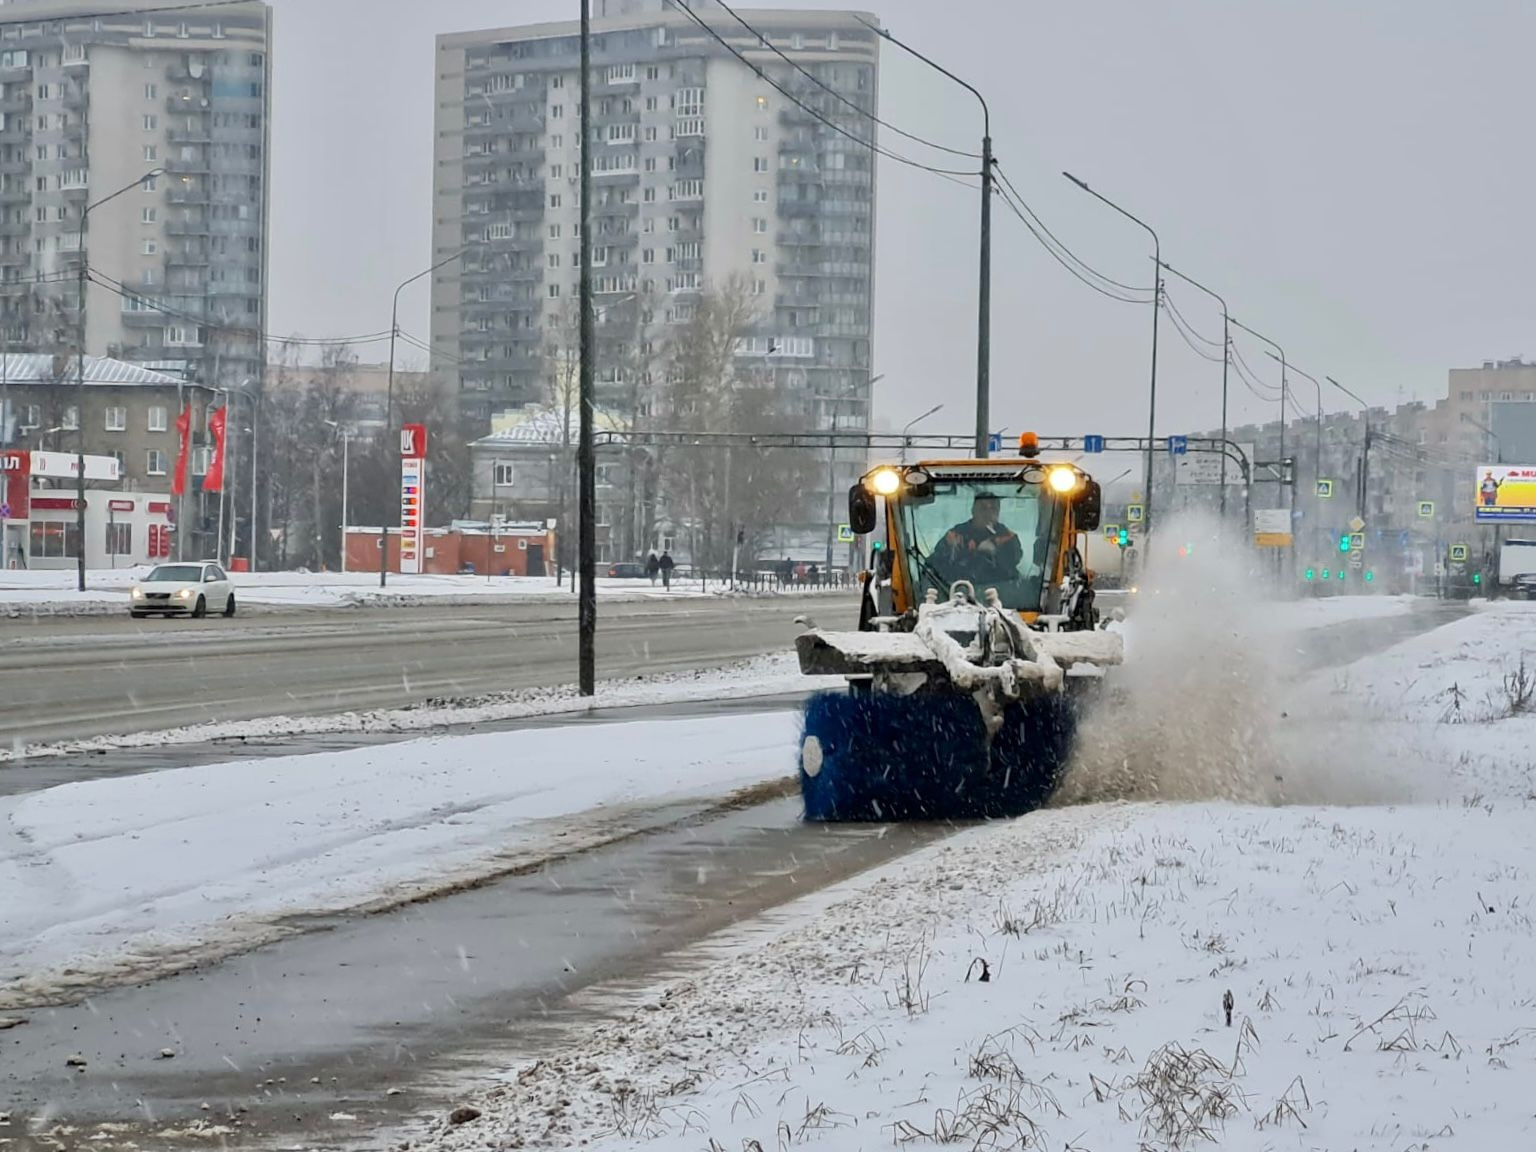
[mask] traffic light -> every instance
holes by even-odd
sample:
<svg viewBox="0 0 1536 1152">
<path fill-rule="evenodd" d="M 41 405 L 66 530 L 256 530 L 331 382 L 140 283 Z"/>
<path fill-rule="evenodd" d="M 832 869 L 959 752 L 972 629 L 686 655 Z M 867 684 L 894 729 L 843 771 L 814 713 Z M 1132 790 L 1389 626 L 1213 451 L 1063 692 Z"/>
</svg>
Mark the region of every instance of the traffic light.
<svg viewBox="0 0 1536 1152">
<path fill-rule="evenodd" d="M 1321 579 L 1328 582 L 1332 577 L 1332 569 L 1324 568 L 1321 573 Z"/>
<path fill-rule="evenodd" d="M 1374 582 L 1374 571 L 1370 570 L 1367 570 L 1364 575 L 1364 580 L 1368 583 Z"/>
<path fill-rule="evenodd" d="M 1316 574 L 1314 568 L 1307 568 L 1305 571 L 1305 579 L 1308 583 L 1314 581 Z"/>
<path fill-rule="evenodd" d="M 1341 582 L 1345 580 L 1346 576 L 1345 570 L 1340 569 L 1337 573 L 1337 579 Z"/>
<path fill-rule="evenodd" d="M 1478 572 L 1473 574 L 1472 579 L 1472 583 L 1479 586 L 1482 582 L 1482 574 Z"/>
<path fill-rule="evenodd" d="M 1122 528 L 1118 531 L 1117 543 L 1122 549 L 1130 546 L 1130 535 L 1128 529 Z"/>
<path fill-rule="evenodd" d="M 1350 550 L 1350 538 L 1349 534 L 1345 533 L 1340 535 L 1338 549 L 1340 553 L 1348 553 Z"/>
</svg>

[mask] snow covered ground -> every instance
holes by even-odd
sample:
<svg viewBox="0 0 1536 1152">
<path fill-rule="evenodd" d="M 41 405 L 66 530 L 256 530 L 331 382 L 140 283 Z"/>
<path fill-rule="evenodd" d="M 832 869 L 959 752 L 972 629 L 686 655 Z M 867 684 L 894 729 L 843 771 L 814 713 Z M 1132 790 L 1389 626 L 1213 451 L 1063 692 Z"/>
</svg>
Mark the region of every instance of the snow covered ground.
<svg viewBox="0 0 1536 1152">
<path fill-rule="evenodd" d="M 261 572 L 231 575 L 240 602 L 246 605 L 328 607 L 367 605 L 406 605 L 437 600 L 494 598 L 541 599 L 575 598 L 567 582 L 562 588 L 551 578 L 497 577 L 453 575 L 390 575 L 386 589 L 379 589 L 377 573 L 337 573 Z M 75 571 L 0 571 L 0 615 L 28 615 L 33 614 L 90 615 L 127 610 L 127 589 L 147 572 L 148 568 L 91 571 L 86 592 L 77 592 Z M 670 590 L 643 580 L 598 578 L 598 596 L 612 600 L 644 600 L 663 597 L 721 595 L 729 591 L 715 581 L 676 580 Z M 786 591 L 796 594 L 817 594 L 825 590 L 793 587 Z"/>
<path fill-rule="evenodd" d="M 579 697 L 575 685 L 568 684 L 455 699 L 407 707 L 306 716 L 277 716 L 245 721 L 212 722 L 178 728 L 0 749 L 0 763 L 128 748 L 164 747 L 220 741 L 269 740 L 283 737 L 339 733 L 420 733 L 455 726 L 500 722 L 534 716 L 577 714 L 598 709 L 785 695 L 825 685 L 826 678 L 802 676 L 794 652 L 762 656 L 716 668 L 649 674 L 628 679 L 598 682 L 595 697 Z"/>
<path fill-rule="evenodd" d="M 594 992 L 588 1002 L 615 1014 L 553 1058 L 520 1063 L 462 1096 L 484 1114 L 458 1127 L 429 1116 L 410 1134 L 415 1148 L 564 1147 L 665 1152 L 801 1146 L 838 1151 L 955 1143 L 975 1148 L 1078 1150 L 1187 1147 L 1417 1150 L 1533 1147 L 1536 1121 L 1520 1087 L 1536 1074 L 1536 1003 L 1528 973 L 1536 938 L 1530 907 L 1536 875 L 1536 709 L 1518 670 L 1527 652 L 1536 667 L 1536 610 L 1501 604 L 1385 652 L 1284 688 L 1267 672 L 1262 643 L 1249 665 L 1211 636 L 1143 634 L 1140 651 L 1182 642 L 1185 660 L 1162 665 L 1162 689 L 1133 682 L 1124 727 L 1145 719 L 1135 695 L 1184 706 L 1138 743 L 1095 729 L 1074 770 L 1077 799 L 1101 799 L 975 830 L 693 948 L 635 1004 Z"/>
<path fill-rule="evenodd" d="M 620 836 L 663 802 L 685 799 L 707 804 L 738 790 L 790 775 L 797 720 L 791 713 L 735 715 L 727 725 L 713 719 L 651 721 L 420 740 L 342 752 L 213 765 L 73 784 L 0 802 L 0 1010 L 38 1003 L 101 983 L 163 973 L 285 934 L 287 914 L 392 905 Z"/>
</svg>

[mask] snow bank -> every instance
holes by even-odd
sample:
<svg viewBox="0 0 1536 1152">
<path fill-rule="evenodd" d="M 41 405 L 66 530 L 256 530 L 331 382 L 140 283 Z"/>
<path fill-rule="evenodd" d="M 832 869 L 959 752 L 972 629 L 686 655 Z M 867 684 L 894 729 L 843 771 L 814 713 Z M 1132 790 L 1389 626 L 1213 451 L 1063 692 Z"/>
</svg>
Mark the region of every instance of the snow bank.
<svg viewBox="0 0 1536 1152">
<path fill-rule="evenodd" d="M 220 764 L 62 786 L 0 803 L 0 1009 L 41 1002 L 102 981 L 149 977 L 282 935 L 287 915 L 403 901 L 621 835 L 660 800 L 720 798 L 735 789 L 785 777 L 791 772 L 798 720 L 789 712 L 700 719 L 653 721 L 420 740 L 343 752 Z"/>
<path fill-rule="evenodd" d="M 173 729 L 108 736 L 68 742 L 0 748 L 0 762 L 134 748 L 162 747 L 213 742 L 343 733 L 418 733 L 454 726 L 501 722 L 530 717 L 585 713 L 597 709 L 761 697 L 799 692 L 826 685 L 827 678 L 802 676 L 794 653 L 779 653 L 698 671 L 657 673 L 598 683 L 595 697 L 580 697 L 572 684 L 434 701 L 408 707 L 310 716 L 277 716 L 245 721 L 212 722 Z"/>
<path fill-rule="evenodd" d="M 238 598 L 245 605 L 304 607 L 405 606 L 447 601 L 576 599 L 567 582 L 562 588 L 551 578 L 391 574 L 386 588 L 379 589 L 377 573 L 258 572 L 232 575 Z M 7 571 L 0 574 L 0 615 L 99 615 L 127 610 L 127 590 L 147 573 L 147 568 L 91 571 L 87 592 L 75 590 L 75 571 Z M 649 600 L 655 598 L 715 596 L 731 594 L 721 583 L 677 579 L 670 590 L 643 580 L 598 578 L 598 596 L 613 602 Z M 792 587 L 744 594 L 763 595 L 827 593 L 827 588 Z"/>
</svg>

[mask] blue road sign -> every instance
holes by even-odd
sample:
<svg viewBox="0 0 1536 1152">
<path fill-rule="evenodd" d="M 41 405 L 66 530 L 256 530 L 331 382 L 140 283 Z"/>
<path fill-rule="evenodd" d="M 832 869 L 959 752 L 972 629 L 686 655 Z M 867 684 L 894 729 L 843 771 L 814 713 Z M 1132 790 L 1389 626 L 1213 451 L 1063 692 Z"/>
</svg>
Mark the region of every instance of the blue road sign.
<svg viewBox="0 0 1536 1152">
<path fill-rule="evenodd" d="M 1003 439 L 1002 433 L 994 433 L 989 436 L 989 454 L 1001 452 Z"/>
<path fill-rule="evenodd" d="M 1105 449 L 1105 437 L 1102 435 L 1084 435 L 1084 453 L 1102 453 Z"/>
<path fill-rule="evenodd" d="M 12 518 L 12 511 L 11 507 L 8 503 L 0 504 L 0 520 L 8 520 Z"/>
<path fill-rule="evenodd" d="M 1168 437 L 1168 450 L 1170 455 L 1177 456 L 1187 454 L 1188 448 L 1188 440 L 1187 436 L 1180 435 Z"/>
</svg>

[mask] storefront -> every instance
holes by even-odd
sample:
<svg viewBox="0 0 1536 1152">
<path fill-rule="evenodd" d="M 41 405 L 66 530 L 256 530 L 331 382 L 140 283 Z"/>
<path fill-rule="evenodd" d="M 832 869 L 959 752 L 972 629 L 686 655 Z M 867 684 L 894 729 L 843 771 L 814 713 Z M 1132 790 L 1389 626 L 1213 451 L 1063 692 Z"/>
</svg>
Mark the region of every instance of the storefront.
<svg viewBox="0 0 1536 1152">
<path fill-rule="evenodd" d="M 65 483 L 74 476 L 75 457 L 58 453 L 7 452 L 0 456 L 0 471 L 5 481 L 0 500 L 0 549 L 6 568 L 67 569 L 77 566 L 80 546 L 77 495 L 68 487 L 38 487 L 44 483 Z M 174 515 L 170 495 L 115 491 L 97 488 L 86 490 L 85 524 L 86 568 L 105 569 L 156 563 L 172 556 Z M 116 482 L 118 463 L 114 458 L 86 456 L 87 480 Z"/>
</svg>

